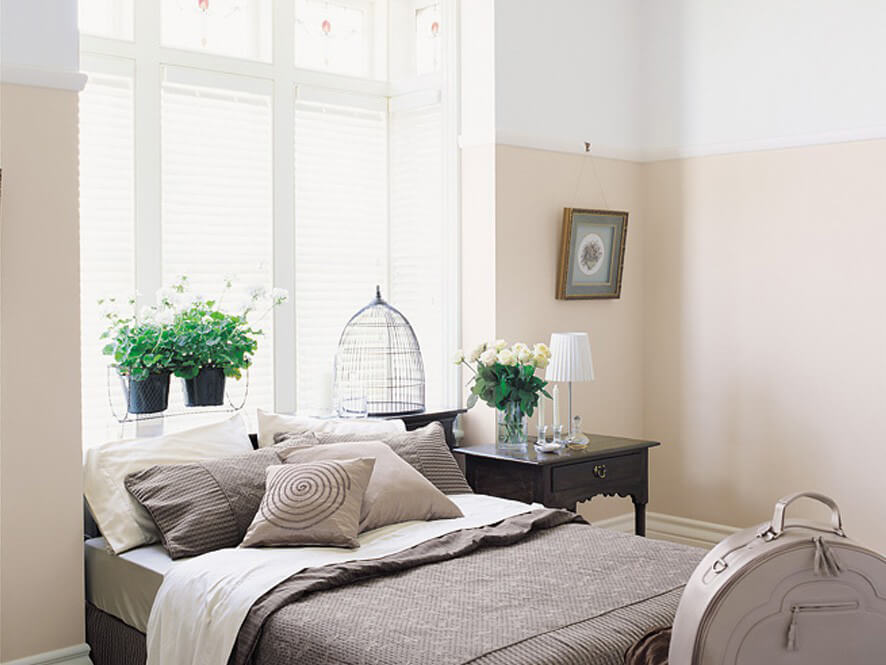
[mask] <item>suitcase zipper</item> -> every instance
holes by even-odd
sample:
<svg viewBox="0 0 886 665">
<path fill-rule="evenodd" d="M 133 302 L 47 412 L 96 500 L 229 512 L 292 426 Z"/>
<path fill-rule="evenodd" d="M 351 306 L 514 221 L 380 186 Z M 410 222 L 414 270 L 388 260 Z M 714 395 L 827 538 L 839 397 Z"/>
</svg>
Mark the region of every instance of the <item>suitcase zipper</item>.
<svg viewBox="0 0 886 665">
<path fill-rule="evenodd" d="M 819 603 L 799 604 L 791 606 L 791 620 L 788 628 L 786 648 L 790 651 L 795 651 L 798 649 L 797 628 L 799 615 L 803 613 L 832 612 L 853 611 L 859 609 L 859 603 L 855 601 L 853 602 Z"/>
</svg>

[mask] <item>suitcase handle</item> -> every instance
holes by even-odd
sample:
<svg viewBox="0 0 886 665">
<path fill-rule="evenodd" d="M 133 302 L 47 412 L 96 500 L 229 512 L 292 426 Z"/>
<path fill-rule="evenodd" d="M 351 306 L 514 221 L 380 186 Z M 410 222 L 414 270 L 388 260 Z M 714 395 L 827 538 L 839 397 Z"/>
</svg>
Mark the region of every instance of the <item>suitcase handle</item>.
<svg viewBox="0 0 886 665">
<path fill-rule="evenodd" d="M 809 498 L 818 501 L 831 509 L 831 530 L 838 536 L 845 537 L 842 525 L 842 520 L 839 508 L 834 500 L 822 494 L 814 492 L 799 492 L 781 498 L 776 502 L 772 520 L 768 528 L 763 534 L 765 539 L 770 540 L 779 537 L 784 531 L 785 512 L 788 505 L 801 498 Z"/>
</svg>

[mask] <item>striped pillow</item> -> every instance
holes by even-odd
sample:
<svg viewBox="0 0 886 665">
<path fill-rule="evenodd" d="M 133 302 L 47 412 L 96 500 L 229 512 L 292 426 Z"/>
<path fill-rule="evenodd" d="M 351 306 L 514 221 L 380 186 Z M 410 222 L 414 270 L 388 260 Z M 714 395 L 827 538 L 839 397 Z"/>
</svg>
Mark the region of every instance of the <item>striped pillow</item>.
<svg viewBox="0 0 886 665">
<path fill-rule="evenodd" d="M 172 559 L 194 556 L 226 547 L 236 547 L 243 539 L 261 503 L 265 491 L 266 471 L 269 466 L 281 464 L 280 457 L 272 447 L 241 455 L 185 464 L 158 465 L 127 475 L 124 484 L 132 496 L 147 510 L 161 534 L 161 541 Z"/>
<path fill-rule="evenodd" d="M 308 443 L 325 444 L 360 441 L 383 441 L 397 454 L 417 470 L 444 494 L 473 493 L 448 446 L 443 429 L 439 422 L 433 422 L 426 426 L 415 430 L 386 435 L 376 433 L 358 434 L 338 434 L 305 430 L 282 432 L 275 435 L 275 444 L 296 445 Z"/>
</svg>

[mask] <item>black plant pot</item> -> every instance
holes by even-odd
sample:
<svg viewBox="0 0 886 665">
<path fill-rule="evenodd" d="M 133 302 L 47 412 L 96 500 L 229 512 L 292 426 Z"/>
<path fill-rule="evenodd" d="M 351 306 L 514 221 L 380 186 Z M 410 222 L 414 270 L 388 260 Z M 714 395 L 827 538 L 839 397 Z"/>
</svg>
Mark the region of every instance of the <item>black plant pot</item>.
<svg viewBox="0 0 886 665">
<path fill-rule="evenodd" d="M 224 404 L 225 376 L 222 369 L 213 367 L 203 367 L 196 376 L 190 379 L 184 379 L 185 397 L 185 403 L 187 407 L 206 406 L 216 406 Z"/>
<path fill-rule="evenodd" d="M 130 379 L 128 383 L 128 412 L 134 414 L 147 414 L 161 412 L 167 410 L 170 381 L 170 371 L 161 373 L 151 374 L 145 379 L 141 380 Z"/>
</svg>

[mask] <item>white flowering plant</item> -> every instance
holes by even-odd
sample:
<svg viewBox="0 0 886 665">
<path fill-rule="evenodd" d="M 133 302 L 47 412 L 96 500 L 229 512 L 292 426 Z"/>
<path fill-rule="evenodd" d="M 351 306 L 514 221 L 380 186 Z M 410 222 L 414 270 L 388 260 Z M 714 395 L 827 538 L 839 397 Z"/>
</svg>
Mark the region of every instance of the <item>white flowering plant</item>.
<svg viewBox="0 0 886 665">
<path fill-rule="evenodd" d="M 103 353 L 114 358 L 113 364 L 121 374 L 127 376 L 136 381 L 143 381 L 151 375 L 170 371 L 175 353 L 173 334 L 171 327 L 154 320 L 140 317 L 134 313 L 136 301 L 135 296 L 131 296 L 122 304 L 114 297 L 98 300 L 104 311 L 103 316 L 108 322 L 108 328 L 102 333 L 101 338 L 109 340 L 103 348 Z M 132 310 L 132 314 L 120 313 L 127 309 Z"/>
<path fill-rule="evenodd" d="M 545 343 L 537 343 L 532 347 L 519 342 L 509 346 L 505 340 L 500 339 L 493 342 L 479 344 L 467 358 L 461 349 L 454 354 L 453 361 L 456 365 L 465 365 L 473 374 L 470 383 L 472 392 L 467 405 L 469 409 L 480 399 L 490 406 L 504 412 L 517 405 L 522 415 L 531 417 L 541 395 L 551 398 L 546 391 L 547 382 L 535 374 L 536 370 L 546 368 L 550 360 L 550 350 Z"/>
<path fill-rule="evenodd" d="M 194 378 L 205 367 L 221 368 L 227 377 L 240 378 L 244 369 L 250 366 L 262 330 L 253 326 L 252 320 L 260 321 L 275 307 L 288 300 L 288 293 L 282 289 L 267 290 L 262 287 L 252 288 L 247 302 L 225 304 L 226 299 L 230 300 L 234 284 L 233 278 L 225 278 L 221 294 L 216 298 L 206 298 L 190 289 L 188 276 L 177 277 L 172 286 L 157 291 L 157 305 L 144 307 L 136 314 L 120 315 L 114 297 L 98 302 L 106 308 L 105 316 L 110 324 L 101 337 L 110 340 L 103 350 L 104 354 L 113 356 L 115 365 L 121 373 L 137 380 L 145 379 L 149 374 L 169 371 L 184 379 Z M 135 296 L 126 301 L 135 313 Z"/>
</svg>

